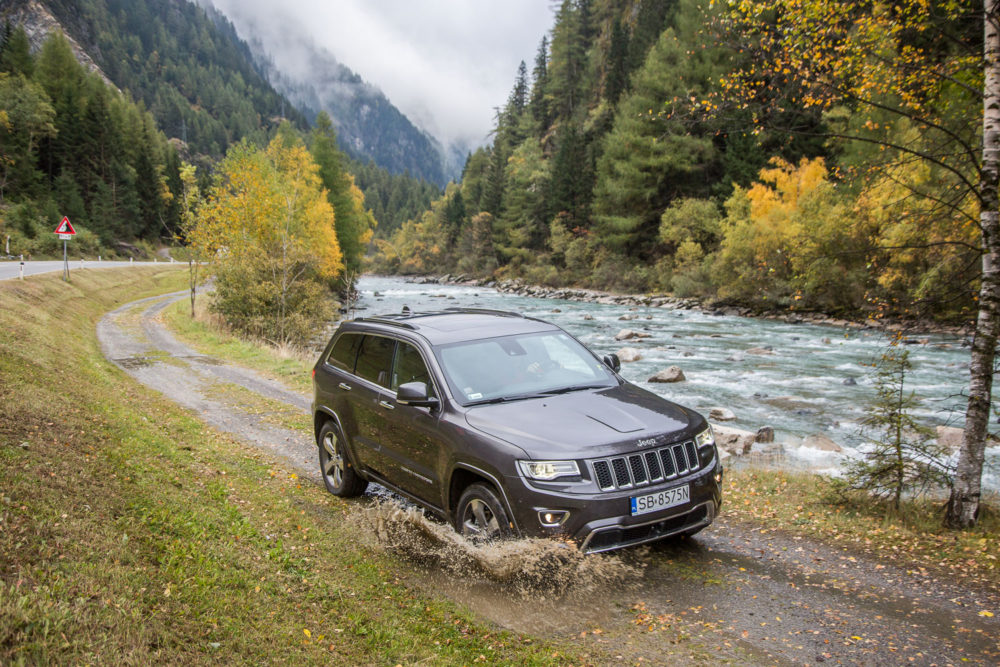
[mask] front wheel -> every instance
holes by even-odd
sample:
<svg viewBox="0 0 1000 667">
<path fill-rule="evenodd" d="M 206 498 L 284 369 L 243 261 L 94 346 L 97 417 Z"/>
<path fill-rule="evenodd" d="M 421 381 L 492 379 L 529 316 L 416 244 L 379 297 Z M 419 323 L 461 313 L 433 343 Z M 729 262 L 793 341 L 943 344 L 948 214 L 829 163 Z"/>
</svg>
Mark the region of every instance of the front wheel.
<svg viewBox="0 0 1000 667">
<path fill-rule="evenodd" d="M 493 487 L 483 483 L 476 483 L 469 486 L 460 497 L 455 517 L 455 529 L 462 535 L 475 543 L 480 543 L 514 536 L 513 527 L 504 507 Z"/>
<path fill-rule="evenodd" d="M 327 421 L 323 426 L 319 435 L 319 457 L 320 469 L 325 486 L 330 493 L 342 497 L 353 497 L 361 495 L 367 488 L 368 482 L 359 476 L 346 454 L 343 437 L 337 425 L 331 421 Z"/>
</svg>

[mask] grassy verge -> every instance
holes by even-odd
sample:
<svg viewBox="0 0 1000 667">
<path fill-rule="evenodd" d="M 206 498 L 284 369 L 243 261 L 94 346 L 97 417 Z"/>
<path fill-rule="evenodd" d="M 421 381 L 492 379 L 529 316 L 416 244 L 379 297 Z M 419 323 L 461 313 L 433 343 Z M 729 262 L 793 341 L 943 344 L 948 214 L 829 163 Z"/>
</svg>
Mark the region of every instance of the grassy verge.
<svg viewBox="0 0 1000 667">
<path fill-rule="evenodd" d="M 223 330 L 219 323 L 207 312 L 205 295 L 197 299 L 197 317 L 192 319 L 189 299 L 183 299 L 167 307 L 162 315 L 164 321 L 178 339 L 203 354 L 220 358 L 258 371 L 285 384 L 291 389 L 306 394 L 312 394 L 311 370 L 315 360 L 293 350 L 272 348 L 255 342 L 247 341 Z"/>
<path fill-rule="evenodd" d="M 78 273 L 68 286 L 53 275 L 0 284 L 0 663 L 280 663 L 389 664 L 418 662 L 464 664 L 479 662 L 533 664 L 579 661 L 561 647 L 484 626 L 453 605 L 426 597 L 399 583 L 395 562 L 363 547 L 343 518 L 346 504 L 207 427 L 157 394 L 133 382 L 102 358 L 93 332 L 98 318 L 123 302 L 184 287 L 184 270 L 154 268 Z"/>
<path fill-rule="evenodd" d="M 952 531 L 941 528 L 942 502 L 926 500 L 906 502 L 898 513 L 861 496 L 841 498 L 835 494 L 830 479 L 819 475 L 774 471 L 745 470 L 727 472 L 724 494 L 726 516 L 763 526 L 761 532 L 776 529 L 812 537 L 891 561 L 905 569 L 945 574 L 951 579 L 995 588 L 1000 586 L 1000 515 L 994 505 L 985 502 L 981 507 L 979 523 L 974 530 Z"/>
</svg>

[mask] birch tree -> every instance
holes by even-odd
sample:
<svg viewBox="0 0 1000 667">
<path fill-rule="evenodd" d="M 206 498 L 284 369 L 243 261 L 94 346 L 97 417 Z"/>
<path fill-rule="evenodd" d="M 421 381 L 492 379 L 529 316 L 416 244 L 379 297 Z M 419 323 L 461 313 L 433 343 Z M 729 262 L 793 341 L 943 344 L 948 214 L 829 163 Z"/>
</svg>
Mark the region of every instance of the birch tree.
<svg viewBox="0 0 1000 667">
<path fill-rule="evenodd" d="M 945 215 L 963 218 L 979 226 L 981 263 L 964 435 L 945 523 L 956 528 L 973 526 L 977 520 L 1000 314 L 1000 214 L 998 210 L 998 176 L 1000 168 L 1000 0 L 984 0 L 980 6 L 968 0 L 732 0 L 729 35 L 737 37 L 748 64 L 722 80 L 723 92 L 695 100 L 693 105 L 707 115 L 733 109 L 765 121 L 789 101 L 833 115 L 839 112 L 867 119 L 866 123 L 831 125 L 827 137 L 874 146 L 871 173 L 891 176 L 894 167 L 920 162 L 934 170 L 933 187 L 909 187 L 908 195 L 932 202 Z M 901 140 L 913 127 L 921 133 L 919 142 Z"/>
</svg>

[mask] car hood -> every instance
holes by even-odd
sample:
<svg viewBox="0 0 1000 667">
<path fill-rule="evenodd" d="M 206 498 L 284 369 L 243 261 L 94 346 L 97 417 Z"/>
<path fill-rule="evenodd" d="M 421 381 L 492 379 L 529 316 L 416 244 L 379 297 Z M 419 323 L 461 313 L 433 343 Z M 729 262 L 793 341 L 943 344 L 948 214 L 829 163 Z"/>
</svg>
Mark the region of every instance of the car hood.
<svg viewBox="0 0 1000 667">
<path fill-rule="evenodd" d="M 623 384 L 616 387 L 600 390 L 587 390 L 549 397 L 471 407 L 466 414 L 466 420 L 471 427 L 520 447 L 533 459 L 588 458 L 619 454 L 646 446 L 665 444 L 680 436 L 693 434 L 705 421 L 701 415 L 633 385 Z"/>
</svg>

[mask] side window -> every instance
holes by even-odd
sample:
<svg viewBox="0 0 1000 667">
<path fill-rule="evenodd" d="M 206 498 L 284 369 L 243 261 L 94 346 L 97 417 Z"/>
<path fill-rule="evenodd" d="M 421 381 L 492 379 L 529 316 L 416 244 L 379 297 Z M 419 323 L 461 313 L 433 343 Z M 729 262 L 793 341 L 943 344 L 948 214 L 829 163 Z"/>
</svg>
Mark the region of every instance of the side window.
<svg viewBox="0 0 1000 667">
<path fill-rule="evenodd" d="M 429 395 L 434 396 L 434 388 L 430 375 L 418 350 L 411 344 L 400 342 L 397 351 L 392 372 L 392 381 L 390 389 L 397 390 L 399 385 L 411 382 L 424 382 L 427 386 Z"/>
<path fill-rule="evenodd" d="M 389 385 L 389 373 L 395 345 L 395 340 L 386 337 L 369 335 L 364 337 L 355 367 L 355 374 L 367 380 L 386 387 Z"/>
<path fill-rule="evenodd" d="M 357 334 L 345 333 L 338 338 L 333 347 L 327 359 L 327 363 L 339 369 L 353 373 L 358 350 L 363 337 L 361 334 Z"/>
</svg>

